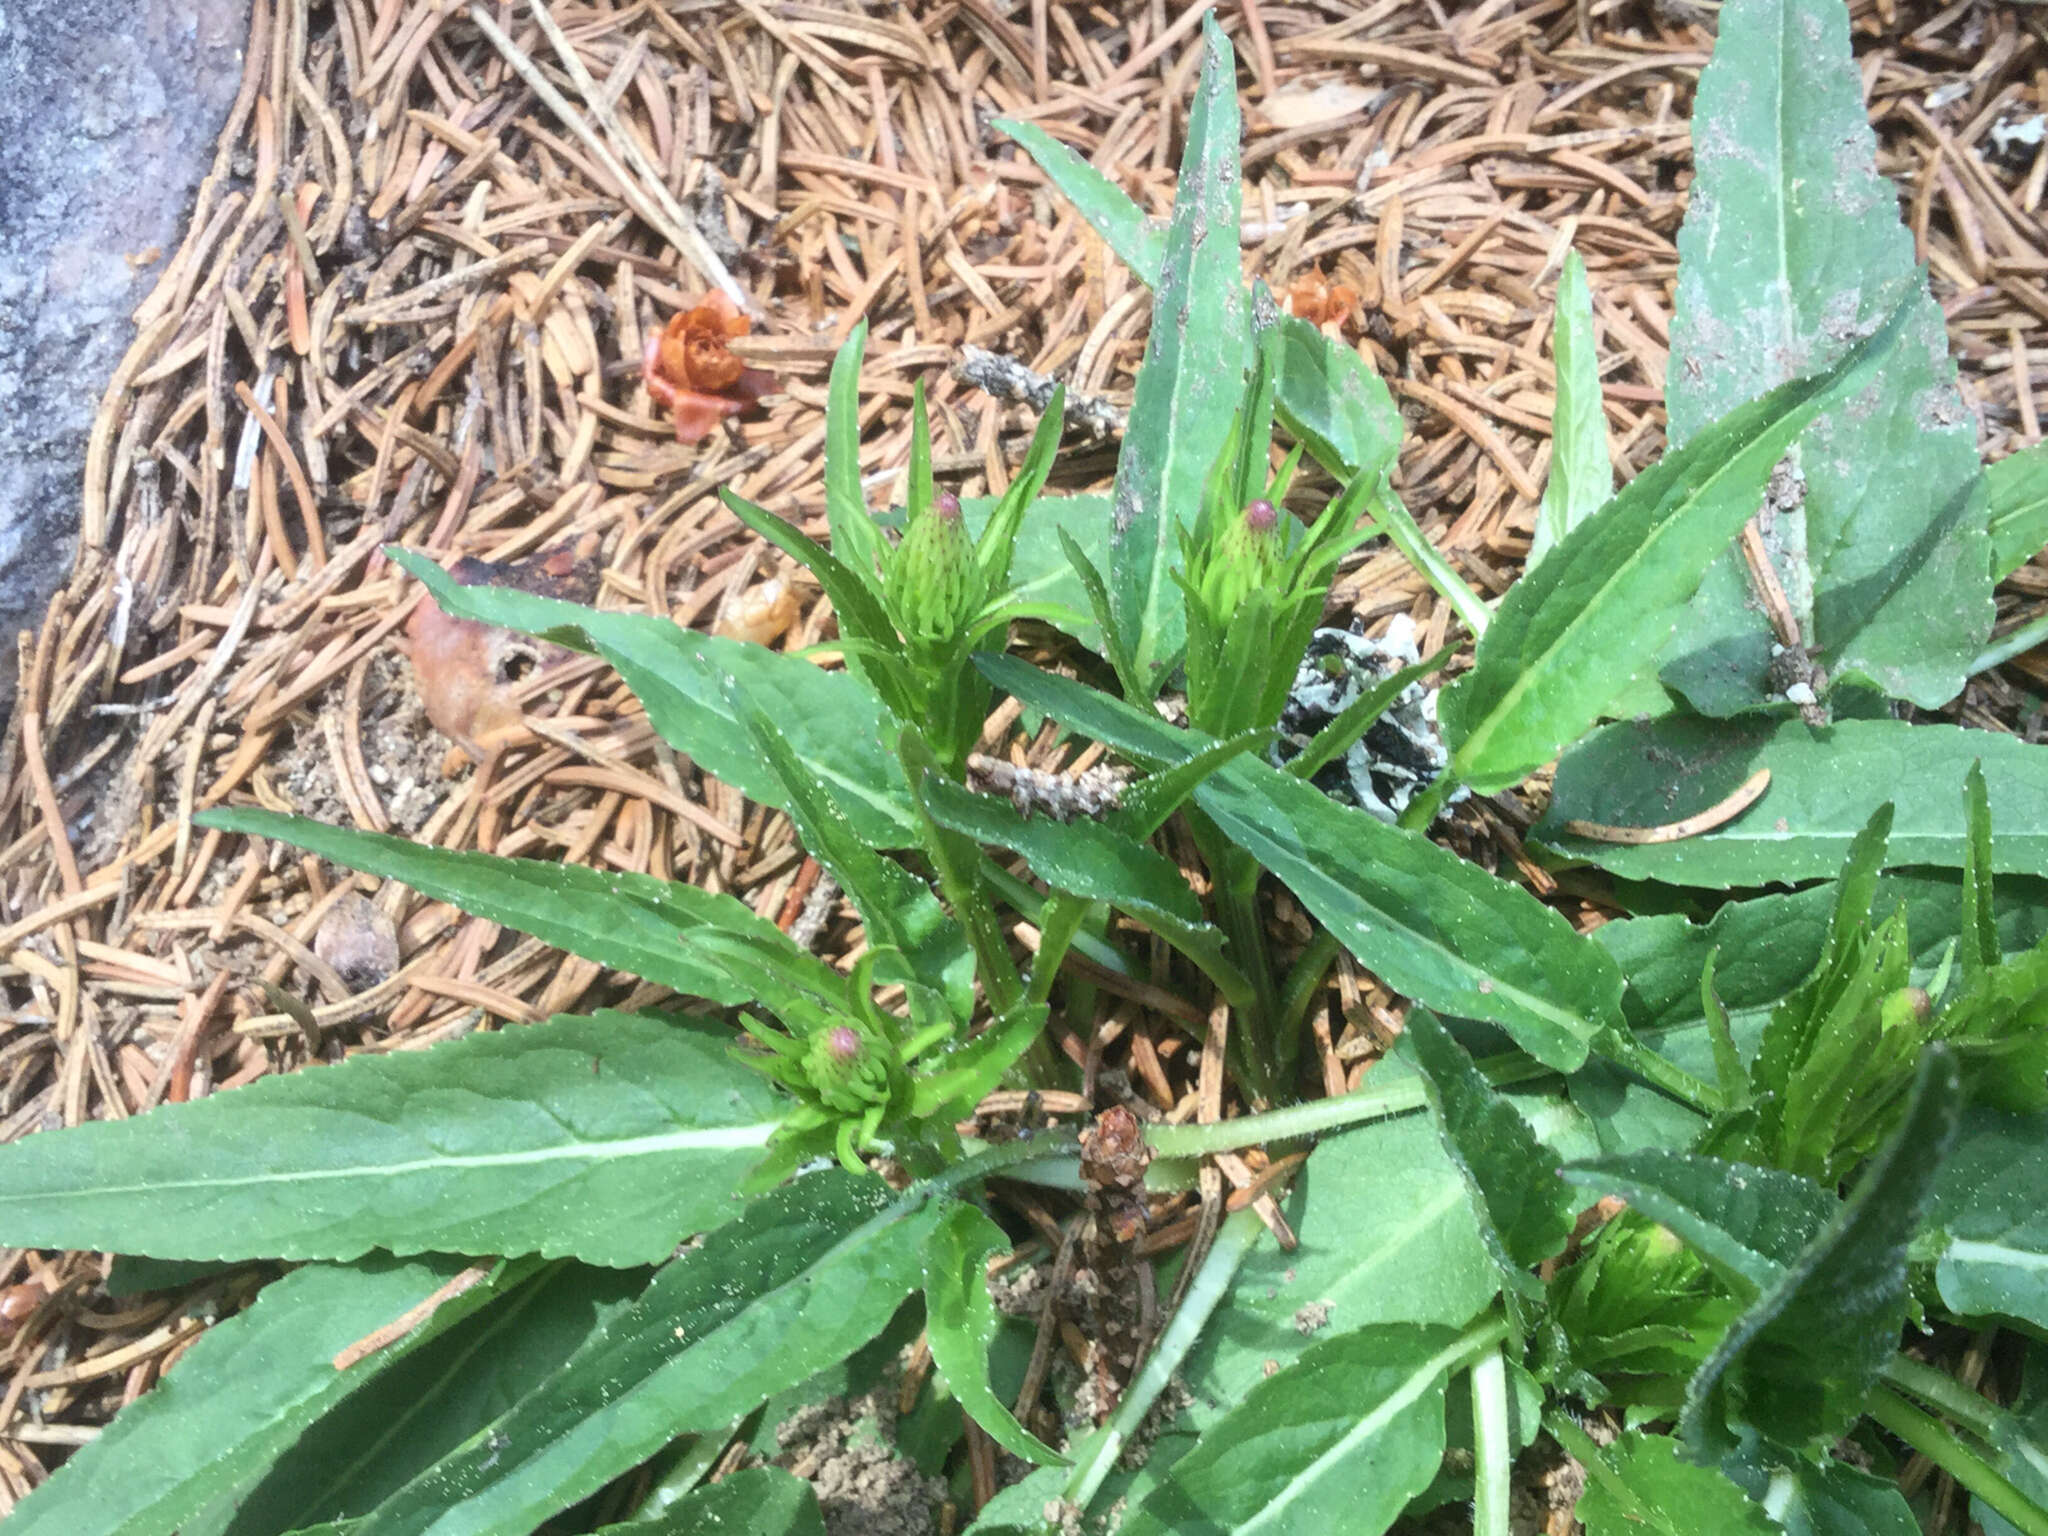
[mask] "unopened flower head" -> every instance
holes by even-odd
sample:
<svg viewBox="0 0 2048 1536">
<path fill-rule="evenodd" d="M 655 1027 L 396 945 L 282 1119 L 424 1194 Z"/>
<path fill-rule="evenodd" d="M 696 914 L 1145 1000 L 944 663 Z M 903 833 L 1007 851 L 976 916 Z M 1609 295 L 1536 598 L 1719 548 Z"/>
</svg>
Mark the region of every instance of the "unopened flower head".
<svg viewBox="0 0 2048 1536">
<path fill-rule="evenodd" d="M 906 638 L 944 640 L 955 634 L 972 618 L 977 602 L 975 552 L 965 526 L 958 497 L 943 491 L 911 525 L 890 562 L 884 589 Z"/>
<path fill-rule="evenodd" d="M 886 1102 L 889 1094 L 889 1067 L 887 1047 L 851 1023 L 842 1023 L 823 1030 L 812 1038 L 805 1060 L 805 1072 L 822 1105 L 843 1114 L 857 1114 L 874 1105 Z"/>
</svg>

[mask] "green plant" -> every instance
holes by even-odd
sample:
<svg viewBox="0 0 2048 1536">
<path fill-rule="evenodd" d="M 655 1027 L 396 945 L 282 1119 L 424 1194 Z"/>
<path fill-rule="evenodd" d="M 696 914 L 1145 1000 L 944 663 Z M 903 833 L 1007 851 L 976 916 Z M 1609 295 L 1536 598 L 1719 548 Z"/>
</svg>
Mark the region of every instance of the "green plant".
<svg viewBox="0 0 2048 1536">
<path fill-rule="evenodd" d="M 937 491 L 919 397 L 902 541 L 892 544 L 863 502 L 857 463 L 858 331 L 833 366 L 827 423 L 829 550 L 736 497 L 733 513 L 815 573 L 837 613 L 845 669 L 512 590 L 460 586 L 415 552 L 393 552 L 447 610 L 597 654 L 618 670 L 666 739 L 793 826 L 859 911 L 868 943 L 844 975 L 729 898 L 641 877 L 444 851 L 238 806 L 204 820 L 387 877 L 699 1001 L 682 1011 L 563 1019 L 301 1074 L 0 1149 L 0 1240 L 207 1261 L 298 1261 L 21 1509 L 21 1531 L 229 1536 L 525 1533 L 642 1467 L 649 1491 L 614 1532 L 817 1529 L 809 1493 L 771 1471 L 699 1487 L 714 1458 L 770 1402 L 921 1326 L 952 1403 L 1037 1471 L 982 1510 L 975 1531 L 1037 1530 L 1051 1500 L 1090 1510 L 1122 1497 L 1126 1531 L 1367 1531 L 1462 1498 L 1485 1536 L 1506 1532 L 1510 1464 L 1544 1426 L 1589 1469 L 1588 1530 L 1911 1532 L 1913 1510 L 1880 1470 L 1898 1443 L 1928 1455 L 2012 1529 L 2048 1532 L 2038 1412 L 2003 1408 L 1899 1348 L 1909 1317 L 2048 1323 L 2048 906 L 2037 746 L 1872 714 L 1870 700 L 1943 701 L 1983 659 L 1991 582 L 2048 538 L 2036 460 L 1986 476 L 1958 453 L 1938 320 L 1874 174 L 1838 5 L 1731 0 L 1699 103 L 1703 156 L 1692 224 L 1776 218 L 1778 270 L 1757 275 L 1742 241 L 1687 241 L 1669 455 L 1612 497 L 1580 269 L 1561 297 L 1559 447 L 1538 562 L 1492 611 L 1425 544 L 1388 483 L 1399 419 L 1372 373 L 1240 278 L 1233 59 L 1211 22 L 1172 227 L 1164 231 L 1036 129 L 1013 132 L 1158 297 L 1113 499 L 1044 497 L 1062 417 L 1056 400 L 1004 498 L 970 508 Z M 1063 1086 L 1045 1031 L 1091 1006 L 1073 955 L 1209 1001 L 1249 1114 L 1217 1124 L 1146 1127 L 1157 1189 L 1216 1152 L 1320 1138 L 1286 1199 L 1303 1248 L 1280 1253 L 1248 1210 L 1221 1219 L 1184 1257 L 1176 1307 L 1102 1423 L 1053 1447 L 1007 1407 L 985 1263 L 1015 1241 L 990 1214 L 1002 1179 L 1111 1187 L 1070 1134 L 983 1145 L 960 1122 L 996 1085 Z M 1367 690 L 1284 768 L 1266 750 L 1341 555 L 1379 533 L 1415 558 L 1475 636 L 1473 665 L 1443 697 L 1450 767 L 1392 826 L 1312 785 L 1436 658 Z M 1612 887 L 1644 910 L 1591 933 L 1426 837 L 1453 788 L 1510 789 L 1563 753 L 1547 843 L 1631 880 L 1708 890 L 1826 881 L 1660 915 L 1651 884 Z M 1297 1040 L 1340 948 L 1414 1003 L 1400 1045 L 1355 1094 L 1304 1100 Z M 1016 806 L 971 788 L 970 753 L 999 694 L 1115 751 L 1139 776 L 1117 785 L 1016 781 Z M 1043 618 L 1104 658 L 1113 691 L 1002 654 L 1013 618 Z M 1711 806 L 1761 765 L 1773 772 L 1764 802 L 1684 840 L 1607 840 Z M 1318 928 L 1288 960 L 1267 936 L 1265 882 L 1287 885 Z M 1342 486 L 1306 525 L 1277 511 L 1306 452 Z M 1174 1375 L 1194 1394 L 1134 1473 L 1119 1463 Z M 1769 495 L 1781 521 L 1753 579 L 1724 553 Z M 1205 864 L 1206 902 L 1153 841 L 1176 818 Z M 1797 632 L 1776 642 L 1759 630 L 1746 579 L 1784 598 Z M 418 1325 L 358 1359 L 346 1347 L 400 1316 Z M 1628 1214 L 1582 1232 L 1580 1205 L 1622 1195 Z M 1843 178 L 1827 199 L 1791 195 L 1808 171 Z M 1188 727 L 1152 707 L 1182 677 Z M 1007 938 L 1020 916 L 1039 935 L 1026 967 Z M 1272 422 L 1297 445 L 1271 472 Z M 1159 941 L 1148 957 L 1112 913 Z"/>
</svg>

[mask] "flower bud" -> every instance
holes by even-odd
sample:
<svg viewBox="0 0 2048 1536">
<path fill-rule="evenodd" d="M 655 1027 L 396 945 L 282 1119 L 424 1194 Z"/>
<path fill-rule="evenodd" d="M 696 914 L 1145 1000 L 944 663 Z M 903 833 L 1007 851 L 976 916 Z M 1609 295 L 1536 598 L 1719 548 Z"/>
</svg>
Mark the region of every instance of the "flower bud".
<svg viewBox="0 0 2048 1536">
<path fill-rule="evenodd" d="M 1898 990 L 1886 997 L 1880 1007 L 1880 1020 L 1882 1028 L 1889 1030 L 1906 1024 L 1923 1025 L 1932 1014 L 1932 1000 L 1924 988 L 1909 986 Z"/>
<path fill-rule="evenodd" d="M 976 565 L 973 545 L 967 534 L 958 497 L 947 491 L 937 495 L 928 511 L 912 523 L 889 563 L 884 593 L 905 635 L 914 639 L 943 640 L 953 636 L 972 617 L 979 598 L 975 588 Z"/>
<path fill-rule="evenodd" d="M 843 1114 L 856 1114 L 889 1098 L 889 1074 L 885 1048 L 851 1024 L 842 1023 L 815 1034 L 806 1053 L 805 1072 L 822 1105 Z"/>
<path fill-rule="evenodd" d="M 1227 520 L 1213 546 L 1201 587 L 1202 600 L 1213 618 L 1225 621 L 1248 593 L 1272 586 L 1279 576 L 1284 544 L 1279 511 L 1270 500 L 1262 498 L 1250 502 L 1239 516 Z"/>
</svg>

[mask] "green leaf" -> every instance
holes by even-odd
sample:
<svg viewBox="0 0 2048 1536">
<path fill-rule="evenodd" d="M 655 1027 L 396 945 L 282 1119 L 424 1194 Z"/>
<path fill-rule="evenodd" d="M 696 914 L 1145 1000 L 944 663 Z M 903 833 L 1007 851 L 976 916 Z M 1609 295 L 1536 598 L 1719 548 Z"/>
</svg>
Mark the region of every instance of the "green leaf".
<svg viewBox="0 0 2048 1536">
<path fill-rule="evenodd" d="M 1044 1003 L 1020 1002 L 969 1039 L 959 1040 L 918 1060 L 910 1112 L 912 1120 L 924 1120 L 955 1106 L 964 1114 L 998 1086 L 1000 1079 L 1042 1033 L 1049 1011 Z"/>
<path fill-rule="evenodd" d="M 1064 533 L 1095 554 L 1098 562 L 1107 556 L 1114 506 L 1108 495 L 1083 493 L 1070 495 L 1041 495 L 1024 510 L 1011 556 L 1004 606 L 1044 621 L 1099 654 L 1105 643 L 1083 584 L 1067 557 L 1060 537 Z M 979 538 L 997 504 L 993 497 L 962 498 L 962 509 L 968 531 Z"/>
<path fill-rule="evenodd" d="M 1890 1141 L 1869 1161 L 1855 1187 L 1826 1226 L 1736 1322 L 1689 1385 L 1680 1434 L 1704 1457 L 1726 1438 L 1723 1423 L 1748 1423 L 1766 1438 L 1794 1448 L 1822 1448 L 1854 1423 L 1896 1344 L 1907 1310 L 1906 1252 L 1928 1203 L 1937 1172 L 1957 1133 L 1961 1085 L 1953 1055 L 1937 1045 L 1925 1051 L 1903 1123 Z"/>
<path fill-rule="evenodd" d="M 692 1491 L 656 1519 L 604 1526 L 596 1536 L 783 1536 L 825 1536 L 826 1530 L 813 1485 L 776 1466 L 744 1469 Z"/>
<path fill-rule="evenodd" d="M 644 1265 L 735 1214 L 735 1191 L 777 1125 L 782 1102 L 761 1077 L 728 1058 L 728 1032 L 655 1017 L 608 1013 L 453 1039 L 424 1051 L 360 1056 L 136 1117 L 44 1133 L 0 1148 L 0 1231 L 13 1245 L 126 1250 L 173 1258 L 353 1258 L 376 1246 L 393 1251 L 568 1255 L 611 1266 Z"/>
<path fill-rule="evenodd" d="M 1613 492 L 1614 471 L 1609 454 L 1590 291 L 1582 259 L 1574 249 L 1566 255 L 1559 278 L 1552 340 L 1556 380 L 1550 468 L 1527 562 L 1532 569 L 1555 544 L 1607 502 Z"/>
<path fill-rule="evenodd" d="M 2048 443 L 2038 443 L 1985 468 L 1989 507 L 1989 523 L 1993 554 L 1992 576 L 2001 582 L 2048 545 Z"/>
<path fill-rule="evenodd" d="M 162 1536 L 241 1494 L 312 1424 L 375 1374 L 392 1366 L 482 1305 L 501 1289 L 505 1271 L 442 1304 L 426 1324 L 346 1372 L 334 1369 L 333 1356 L 420 1304 L 463 1269 L 463 1260 L 436 1257 L 403 1261 L 380 1258 L 349 1266 L 309 1265 L 268 1286 L 249 1309 L 216 1325 L 200 1338 L 161 1385 L 127 1408 L 90 1444 L 81 1448 L 7 1518 L 9 1536 Z"/>
<path fill-rule="evenodd" d="M 1288 315 L 1281 318 L 1280 375 L 1275 408 L 1284 428 L 1342 483 L 1362 474 L 1375 479 L 1389 468 L 1402 437 L 1402 421 L 1386 383 L 1352 349 L 1334 343 L 1305 320 Z"/>
<path fill-rule="evenodd" d="M 1152 221 L 1108 178 L 1068 147 L 1032 123 L 999 117 L 990 125 L 1018 141 L 1057 189 L 1147 287 L 1158 288 L 1167 259 L 1168 241 L 1167 229 Z M 1236 147 L 1233 138 L 1230 161 L 1234 168 Z"/>
<path fill-rule="evenodd" d="M 834 555 L 873 592 L 879 579 L 886 545 L 867 508 L 860 478 L 858 385 L 867 330 L 866 319 L 859 321 L 835 357 L 828 384 L 825 468 L 825 484 L 828 525 Z"/>
<path fill-rule="evenodd" d="M 1561 1251 L 1573 1231 L 1575 1212 L 1567 1186 L 1557 1177 L 1558 1157 L 1545 1147 L 1512 1103 L 1494 1090 L 1454 1038 L 1426 1008 L 1410 1010 L 1400 1045 L 1421 1068 L 1434 1118 L 1446 1151 L 1468 1181 L 1482 1235 L 1508 1287 L 1534 1287 L 1526 1271 Z"/>
<path fill-rule="evenodd" d="M 1631 482 L 1511 588 L 1477 648 L 1474 669 L 1441 700 L 1458 776 L 1482 794 L 1509 788 L 1548 762 L 1592 726 L 1612 699 L 1643 677 L 1656 652 L 1679 628 L 1686 604 L 1705 569 L 1755 510 L 1768 476 L 1790 442 L 1823 408 L 1864 391 L 1896 350 L 1907 311 L 1902 309 L 1821 377 L 1789 383 L 1726 416 Z"/>
<path fill-rule="evenodd" d="M 1460 1327 L 1477 1315 L 1498 1291 L 1499 1277 L 1481 1238 L 1465 1180 L 1426 1117 L 1411 1115 L 1370 1123 L 1316 1146 L 1283 1209 L 1300 1242 L 1292 1252 L 1264 1243 L 1247 1255 L 1227 1295 L 1181 1368 L 1196 1401 L 1188 1416 L 1205 1430 L 1267 1375 L 1269 1361 L 1285 1366 L 1328 1333 L 1384 1324 L 1421 1323 Z M 1386 1060 L 1373 1073 L 1408 1074 L 1404 1061 Z"/>
<path fill-rule="evenodd" d="M 858 657 L 869 679 L 899 713 L 910 713 L 912 695 L 906 668 L 898 661 L 902 648 L 898 633 L 883 606 L 872 579 L 866 579 L 784 519 L 725 488 L 719 494 L 724 504 L 743 524 L 809 570 L 818 579 L 839 622 L 841 637 L 860 643 L 847 652 Z"/>
<path fill-rule="evenodd" d="M 994 1392 L 989 1381 L 989 1350 L 1001 1322 L 987 1283 L 986 1262 L 991 1254 L 1009 1252 L 1011 1241 L 987 1215 L 971 1204 L 949 1200 L 925 1235 L 922 1259 L 926 1301 L 926 1336 L 935 1365 L 969 1416 L 1005 1450 L 1036 1465 L 1067 1465 L 1067 1459 L 1029 1433 Z"/>
<path fill-rule="evenodd" d="M 1131 648 L 1133 675 L 1126 682 L 1150 696 L 1163 682 L 1166 668 L 1185 641 L 1185 620 L 1169 570 L 1176 558 L 1183 512 L 1197 507 L 1208 472 L 1238 406 L 1246 347 L 1246 302 L 1238 251 L 1240 212 L 1239 123 L 1232 50 L 1212 18 L 1204 18 L 1204 66 L 1191 107 L 1165 261 L 1154 302 L 1153 321 L 1118 464 L 1109 591 L 1117 626 Z"/>
<path fill-rule="evenodd" d="M 1225 956 L 1223 933 L 1204 919 L 1201 907 L 1178 868 L 1161 855 L 1105 824 L 1083 819 L 1066 824 L 1046 817 L 1021 817 L 1008 802 L 992 795 L 978 795 L 933 775 L 924 786 L 929 808 L 939 824 L 979 841 L 1024 854 L 1035 874 L 1055 890 L 1106 902 L 1139 919 L 1191 957 L 1209 965 L 1237 969 Z"/>
<path fill-rule="evenodd" d="M 1999 873 L 2048 874 L 2048 750 L 2002 733 L 1888 720 L 1845 720 L 1818 732 L 1797 720 L 1712 722 L 1675 715 L 1647 724 L 1623 723 L 1604 728 L 1567 755 L 1558 767 L 1551 806 L 1531 836 L 1559 856 L 1591 862 L 1627 878 L 1718 888 L 1831 877 L 1840 867 L 1853 839 L 1882 803 L 1897 805 L 1890 856 L 1895 864 L 1963 868 L 1970 842 L 1960 787 L 1973 761 L 1981 759 L 1996 834 L 1990 864 Z M 1761 767 L 1772 773 L 1768 793 L 1738 817 L 1701 835 L 1659 844 L 1627 845 L 1573 836 L 1562 826 L 1569 818 L 1623 826 L 1660 826 L 1712 808 Z"/>
<path fill-rule="evenodd" d="M 476 1536 L 524 1531 L 601 1487 L 683 1432 L 721 1432 L 761 1402 L 835 1363 L 881 1331 L 920 1278 L 918 1253 L 935 1210 L 918 1202 L 899 1203 L 882 1182 L 827 1170 L 767 1194 L 662 1270 L 635 1304 L 597 1328 L 581 1350 L 488 1427 L 385 1501 L 363 1521 L 353 1536 Z"/>
<path fill-rule="evenodd" d="M 804 846 L 839 883 L 862 915 L 870 947 L 890 946 L 901 953 L 915 981 L 946 1000 L 956 1020 L 964 1023 L 973 1009 L 974 963 L 963 928 L 945 911 L 929 887 L 907 869 L 867 846 L 833 799 L 809 779 L 786 735 L 764 714 L 737 697 L 731 702 L 735 714 L 744 719 L 762 758 L 781 780 L 788 811 Z"/>
<path fill-rule="evenodd" d="M 561 1262 L 437 1335 L 361 1384 L 276 1463 L 258 1486 L 239 1499 L 223 1536 L 267 1536 L 324 1521 L 361 1516 L 406 1481 L 476 1432 L 569 1356 L 600 1322 L 630 1303 L 649 1280 L 646 1270 L 618 1271 Z"/>
<path fill-rule="evenodd" d="M 1444 1397 L 1447 1374 L 1472 1358 L 1479 1340 L 1496 1341 L 1501 1325 L 1489 1323 L 1462 1335 L 1443 1328 L 1405 1324 L 1366 1327 L 1313 1345 L 1291 1366 L 1257 1385 L 1181 1459 L 1123 1520 L 1121 1536 L 1250 1536 L 1324 1536 L 1334 1530 L 1364 1536 L 1383 1531 L 1432 1479 L 1444 1452 Z"/>
<path fill-rule="evenodd" d="M 1733 0 L 1722 10 L 1713 60 L 1700 79 L 1693 119 L 1697 173 L 1683 230 L 1667 392 L 1672 444 L 1691 443 L 1711 421 L 1790 379 L 1831 368 L 1850 353 L 1855 338 L 1899 310 L 1905 331 L 1878 387 L 1803 429 L 1795 452 L 1804 487 L 1760 529 L 1806 643 L 1822 652 L 1830 677 L 1861 676 L 1888 693 L 1932 709 L 1958 692 L 1990 631 L 1994 606 L 1974 415 L 1959 393 L 1943 316 L 1917 266 L 1912 235 L 1899 223 L 1897 187 L 1879 173 L 1845 8 L 1835 0 Z M 1702 585 L 1660 675 L 1704 713 L 1723 716 L 1769 703 L 1773 636 L 1736 552 L 1726 553 Z"/>
<path fill-rule="evenodd" d="M 1544 1064 L 1569 1072 L 1583 1063 L 1597 1029 L 1620 1021 L 1620 976 L 1604 953 L 1538 900 L 1417 834 L 1381 823 L 1364 811 L 1338 805 L 1308 785 L 1256 758 L 1240 757 L 1220 768 L 1195 791 L 1195 802 L 1226 836 L 1278 876 L 1357 958 L 1394 989 L 1446 1015 L 1498 1022 Z M 1151 714 L 1008 657 L 977 658 L 992 682 L 1078 731 L 1151 764 L 1182 762 L 1210 744 L 1205 737 L 1177 730 Z"/>
<path fill-rule="evenodd" d="M 1676 1439 L 1630 1432 L 1606 1447 L 1597 1447 L 1584 1435 L 1573 1437 L 1571 1449 L 1583 1457 L 1589 1480 L 1575 1510 L 1588 1536 L 1738 1536 L 1778 1536 L 1783 1528 L 1721 1471 L 1680 1459 Z"/>
<path fill-rule="evenodd" d="M 1980 761 L 1973 761 L 1964 781 L 1966 843 L 1963 870 L 1963 912 L 1959 948 L 1961 973 L 1965 986 L 2000 961 L 2000 945 L 1995 914 L 1993 839 L 1988 790 Z"/>
<path fill-rule="evenodd" d="M 400 837 L 370 833 L 248 806 L 204 811 L 194 822 L 205 827 L 284 841 L 351 868 L 398 880 L 415 891 L 683 994 L 731 1005 L 797 992 L 828 998 L 842 993 L 845 983 L 831 968 L 794 945 L 782 931 L 730 896 L 630 872 L 442 849 Z"/>
<path fill-rule="evenodd" d="M 1927 1218 L 1936 1258 L 1935 1279 L 1943 1302 L 1957 1314 L 1972 1317 L 2008 1316 L 2048 1329 L 2048 1114 L 2012 1115 L 1974 1104 L 1965 1113 L 1956 1147 L 1936 1178 Z"/>
<path fill-rule="evenodd" d="M 1753 1296 L 1776 1282 L 1837 1210 L 1837 1198 L 1813 1181 L 1782 1171 L 1690 1153 L 1647 1150 L 1567 1165 L 1561 1172 L 1566 1181 L 1598 1195 L 1620 1195 L 1635 1210 L 1684 1239 L 1738 1292 Z"/>
<path fill-rule="evenodd" d="M 653 615 L 595 610 L 507 588 L 460 585 L 418 551 L 393 548 L 391 559 L 425 584 L 443 610 L 597 653 L 612 665 L 645 707 L 654 729 L 703 769 L 763 804 L 782 810 L 779 780 L 759 761 L 743 724 L 733 716 L 729 700 L 735 692 L 778 722 L 812 775 L 826 788 L 871 847 L 915 847 L 918 838 L 902 771 L 889 748 L 897 728 L 870 687 L 849 673 L 827 673 L 809 661 L 741 642 L 694 633 Z"/>
</svg>

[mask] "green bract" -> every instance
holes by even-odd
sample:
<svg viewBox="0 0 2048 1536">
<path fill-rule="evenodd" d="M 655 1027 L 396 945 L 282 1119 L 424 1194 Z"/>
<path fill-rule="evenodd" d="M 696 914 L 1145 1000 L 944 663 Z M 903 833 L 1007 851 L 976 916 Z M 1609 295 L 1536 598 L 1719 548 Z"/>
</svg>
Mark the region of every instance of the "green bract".
<svg viewBox="0 0 2048 1536">
<path fill-rule="evenodd" d="M 861 471 L 863 326 L 834 360 L 824 420 L 826 545 L 728 491 L 733 516 L 810 571 L 831 605 L 830 664 L 685 631 L 666 618 L 457 583 L 416 548 L 391 553 L 448 613 L 579 649 L 616 671 L 674 753 L 788 821 L 776 858 L 814 860 L 840 965 L 733 897 L 605 868 L 457 852 L 233 804 L 198 819 L 224 838 L 288 843 L 640 978 L 639 1008 L 482 1031 L 0 1147 L 0 1244 L 299 1269 L 210 1272 L 211 1300 L 257 1298 L 22 1503 L 8 1536 L 657 1536 L 708 1529 L 816 1536 L 830 1510 L 779 1470 L 705 1480 L 803 1404 L 864 1395 L 921 1334 L 895 1445 L 966 1499 L 993 1443 L 1036 1465 L 966 1529 L 1009 1536 L 1108 1512 L 1152 1536 L 1367 1536 L 1468 1500 L 1476 1536 L 1507 1536 L 1515 1459 L 1546 1431 L 1585 1465 L 1587 1531 L 1908 1536 L 1918 1525 L 1893 1469 L 1911 1449 L 1952 1477 L 1987 1530 L 2048 1531 L 2048 1118 L 2048 748 L 1892 709 L 1945 704 L 1986 652 L 1990 586 L 2048 538 L 2039 450 L 1983 474 L 1958 423 L 1939 316 L 1875 167 L 1838 0 L 1728 0 L 1700 101 L 1670 372 L 1672 451 L 1615 492 L 1586 265 L 1568 255 L 1557 288 L 1551 469 L 1529 567 L 1495 604 L 1469 588 L 1392 492 L 1400 418 L 1365 355 L 1276 310 L 1242 272 L 1235 57 L 1208 15 L 1169 225 L 1036 126 L 1006 127 L 1156 298 L 1111 491 L 1049 493 L 1066 419 L 1055 390 L 1003 495 L 965 503 L 937 480 L 922 384 L 914 382 L 901 513 L 868 506 Z M 1384 534 L 1458 619 L 1437 655 L 1368 680 L 1304 729 L 1296 677 L 1354 550 Z M 1436 707 L 1420 689 L 1440 667 L 1448 766 L 1392 826 L 1318 788 L 1338 766 L 1370 775 Z M 1045 1401 L 1048 1351 L 1074 1300 L 1145 1326 L 1094 1345 L 1088 1401 Z M 1771 499 L 1766 556 L 1801 635 L 1777 656 L 1731 542 Z M 1202 1088 L 1163 1121 L 1100 1068 L 1126 1037 Z M 2003 1406 L 1947 1371 L 1949 1341 L 2018 1325 L 1994 1360 Z M 1100 759 L 1084 780 L 1021 764 L 991 715 Z M 1548 802 L 1528 847 L 1568 873 L 1538 872 L 1509 835 Z M 1085 1142 L 1045 1123 L 1076 1107 L 1103 1114 Z M 1155 1256 L 1161 1221 L 1214 1240 Z M 1033 1265 L 1060 1271 L 1051 1306 L 1031 1298 Z M 385 1349 L 348 1348 L 423 1316 Z"/>
</svg>

